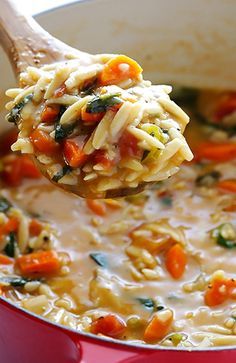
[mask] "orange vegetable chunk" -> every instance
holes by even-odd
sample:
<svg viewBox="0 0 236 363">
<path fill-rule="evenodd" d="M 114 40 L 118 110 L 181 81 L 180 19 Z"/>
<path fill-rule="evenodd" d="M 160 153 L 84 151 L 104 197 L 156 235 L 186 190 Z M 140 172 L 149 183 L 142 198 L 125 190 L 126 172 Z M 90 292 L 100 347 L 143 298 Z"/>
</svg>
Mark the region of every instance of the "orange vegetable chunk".
<svg viewBox="0 0 236 363">
<path fill-rule="evenodd" d="M 179 279 L 183 274 L 185 270 L 187 262 L 187 258 L 186 253 L 183 248 L 180 244 L 174 244 L 167 252 L 165 261 L 166 267 L 168 271 L 174 279 Z"/>
<path fill-rule="evenodd" d="M 199 160 L 205 159 L 216 162 L 225 162 L 230 161 L 236 158 L 236 143 L 219 143 L 207 142 L 209 143 L 205 143 L 201 144 L 196 152 L 196 158 Z"/>
<path fill-rule="evenodd" d="M 94 124 L 92 123 L 97 123 L 101 121 L 101 120 L 105 114 L 104 112 L 94 113 L 90 113 L 86 111 L 86 109 L 87 105 L 86 105 L 82 107 L 81 112 L 81 117 L 84 122 Z"/>
<path fill-rule="evenodd" d="M 26 275 L 37 274 L 42 275 L 54 273 L 60 268 L 60 262 L 58 256 L 56 252 L 51 250 L 52 251 L 42 251 L 24 255 L 16 259 L 16 264 L 19 268 L 22 275 Z"/>
<path fill-rule="evenodd" d="M 59 114 L 60 110 L 58 106 L 47 106 L 49 105 L 45 106 L 41 114 L 41 121 L 47 123 L 51 123 L 55 122 Z"/>
<path fill-rule="evenodd" d="M 227 193 L 231 193 L 236 194 L 236 179 L 230 179 L 226 180 L 223 180 L 219 182 L 218 181 L 217 187 L 223 191 Z"/>
<path fill-rule="evenodd" d="M 94 213 L 100 216 L 105 216 L 106 214 L 106 206 L 102 203 L 104 202 L 96 200 L 88 199 L 87 198 L 86 202 L 89 209 Z"/>
<path fill-rule="evenodd" d="M 145 330 L 144 334 L 144 338 L 145 342 L 150 343 L 154 343 L 164 338 L 168 333 L 171 327 L 171 325 L 173 321 L 173 312 L 169 309 L 164 309 L 153 314 L 151 320 Z"/>
<path fill-rule="evenodd" d="M 142 69 L 138 63 L 132 59 L 126 56 L 123 55 L 119 55 L 114 58 L 108 61 L 100 75 L 100 82 L 102 85 L 106 85 L 117 84 L 127 79 L 137 79 L 140 74 L 142 73 Z"/>
<path fill-rule="evenodd" d="M 12 259 L 9 257 L 5 255 L 1 254 L 0 255 L 0 265 L 8 265 L 13 264 L 13 259 Z"/>
<path fill-rule="evenodd" d="M 220 305 L 230 298 L 233 298 L 233 292 L 236 288 L 236 281 L 233 279 L 229 279 L 219 276 L 215 276 L 217 277 L 213 278 L 208 287 L 204 296 L 205 304 L 211 307 L 215 306 Z"/>
<path fill-rule="evenodd" d="M 117 338 L 121 337 L 124 333 L 126 329 L 126 323 L 118 317 L 117 316 L 112 314 L 108 314 L 107 316 L 101 317 L 91 323 L 91 332 L 95 334 L 101 334 L 115 338 Z"/>
<path fill-rule="evenodd" d="M 81 166 L 87 161 L 88 157 L 83 151 L 82 148 L 77 145 L 77 143 L 71 140 L 67 140 L 64 142 L 63 153 L 65 158 L 69 166 L 76 168 Z"/>
<path fill-rule="evenodd" d="M 31 220 L 31 221 L 29 225 L 29 229 L 30 235 L 34 236 L 38 236 L 41 233 L 42 229 L 42 224 L 38 221 L 35 219 Z"/>
<path fill-rule="evenodd" d="M 47 133 L 41 130 L 37 129 L 33 131 L 30 136 L 30 139 L 34 147 L 39 151 L 46 154 L 56 154 L 59 150 L 60 146 L 56 143 L 54 139 L 50 137 Z"/>
</svg>

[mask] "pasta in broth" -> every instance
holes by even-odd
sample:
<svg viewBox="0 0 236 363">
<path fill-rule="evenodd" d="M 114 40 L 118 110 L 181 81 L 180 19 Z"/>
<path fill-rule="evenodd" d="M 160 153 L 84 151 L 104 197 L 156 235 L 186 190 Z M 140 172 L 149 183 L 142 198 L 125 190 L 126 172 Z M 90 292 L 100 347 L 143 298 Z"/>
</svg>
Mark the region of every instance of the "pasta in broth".
<svg viewBox="0 0 236 363">
<path fill-rule="evenodd" d="M 180 172 L 168 180 L 154 185 L 152 189 L 135 196 L 130 196 L 122 199 L 92 200 L 77 199 L 60 191 L 41 178 L 28 156 L 10 153 L 9 145 L 15 141 L 15 134 L 1 141 L 1 159 L 0 238 L 1 242 L 0 269 L 1 295 L 15 303 L 54 322 L 82 331 L 134 343 L 142 343 L 191 349 L 203 347 L 236 345 L 235 262 L 236 240 L 235 213 L 236 209 L 236 188 L 235 169 L 236 149 L 235 124 L 225 127 L 225 117 L 233 119 L 234 110 L 225 104 L 225 99 L 232 101 L 233 94 L 223 95 L 224 102 L 219 100 L 220 95 L 213 93 L 211 100 L 212 120 L 217 110 L 217 125 L 206 118 L 205 112 L 210 106 L 210 97 L 205 98 L 204 107 L 198 108 L 203 101 L 204 93 L 190 90 L 183 90 L 175 96 L 178 103 L 184 102 L 193 120 L 186 134 L 187 139 L 193 150 L 195 157 L 192 163 L 182 165 Z"/>
</svg>

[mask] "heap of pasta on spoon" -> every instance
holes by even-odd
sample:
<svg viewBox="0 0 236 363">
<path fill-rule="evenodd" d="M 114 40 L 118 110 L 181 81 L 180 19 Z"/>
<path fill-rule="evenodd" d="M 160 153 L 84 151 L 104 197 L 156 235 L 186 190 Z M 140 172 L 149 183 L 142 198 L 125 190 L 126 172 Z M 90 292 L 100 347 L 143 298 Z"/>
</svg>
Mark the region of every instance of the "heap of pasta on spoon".
<svg viewBox="0 0 236 363">
<path fill-rule="evenodd" d="M 164 85 L 151 85 L 151 82 L 143 80 L 141 67 L 135 60 L 123 55 L 95 55 L 85 66 L 79 58 L 43 66 L 39 68 L 30 66 L 20 74 L 20 88 L 10 89 L 5 93 L 14 99 L 7 104 L 8 113 L 7 120 L 16 124 L 19 130 L 17 142 L 12 146 L 12 150 L 34 155 L 41 168 L 50 180 L 59 186 L 83 197 L 103 198 L 134 193 L 142 189 L 146 184 L 166 179 L 178 171 L 179 165 L 185 160 L 191 160 L 192 154 L 182 134 L 189 119 L 185 112 L 168 97 L 172 87 Z"/>
</svg>

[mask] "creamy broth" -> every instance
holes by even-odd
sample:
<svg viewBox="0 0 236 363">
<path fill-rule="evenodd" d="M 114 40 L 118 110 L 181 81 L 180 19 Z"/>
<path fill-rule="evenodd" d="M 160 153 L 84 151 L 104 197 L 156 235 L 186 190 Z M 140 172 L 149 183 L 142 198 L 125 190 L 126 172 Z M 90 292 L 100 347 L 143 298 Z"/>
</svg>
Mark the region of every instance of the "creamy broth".
<svg viewBox="0 0 236 363">
<path fill-rule="evenodd" d="M 235 291 L 221 303 L 214 306 L 208 306 L 204 299 L 207 289 L 216 271 L 223 270 L 227 279 L 236 278 L 235 259 L 235 248 L 226 248 L 218 244 L 211 234 L 211 230 L 229 222 L 235 227 L 235 210 L 230 206 L 235 205 L 235 194 L 221 191 L 215 184 L 209 187 L 195 183 L 197 178 L 213 170 L 220 172 L 222 180 L 231 180 L 235 178 L 235 160 L 220 162 L 198 162 L 182 165 L 180 172 L 168 180 L 157 185 L 139 195 L 115 200 L 99 201 L 104 207 L 104 216 L 96 215 L 86 200 L 79 199 L 57 189 L 44 179 L 38 180 L 25 180 L 20 187 L 11 189 L 3 186 L 2 194 L 27 213 L 37 214 L 54 227 L 57 233 L 57 244 L 55 249 L 69 254 L 71 262 L 66 272 L 45 279 L 50 289 L 48 293 L 48 306 L 40 313 L 46 318 L 85 332 L 91 332 L 91 324 L 100 317 L 109 314 L 115 314 L 125 322 L 126 329 L 118 338 L 132 342 L 144 342 L 144 331 L 154 313 L 167 310 L 173 312 L 173 320 L 166 335 L 152 343 L 170 346 L 183 346 L 192 347 L 236 344 L 236 314 Z M 142 230 L 142 224 L 151 222 L 164 225 L 168 224 L 168 228 L 182 237 L 173 241 L 183 247 L 187 256 L 186 268 L 178 279 L 173 278 L 167 268 L 165 261 L 169 245 L 165 245 L 159 252 L 150 252 L 150 248 L 144 244 L 142 250 L 132 237 L 136 227 Z M 193 121 L 187 132 L 188 141 L 196 148 L 203 138 L 210 138 L 203 124 Z M 37 290 L 30 294 L 20 289 L 15 296 L 9 288 L 5 293 L 6 297 L 14 300 L 16 304 L 25 307 L 24 301 L 40 294 Z M 90 256 L 100 252 L 100 267 Z M 134 253 L 142 253 L 142 259 L 138 261 Z M 234 135 L 230 134 L 230 141 L 234 143 Z M 211 139 L 218 131 L 213 129 Z"/>
</svg>

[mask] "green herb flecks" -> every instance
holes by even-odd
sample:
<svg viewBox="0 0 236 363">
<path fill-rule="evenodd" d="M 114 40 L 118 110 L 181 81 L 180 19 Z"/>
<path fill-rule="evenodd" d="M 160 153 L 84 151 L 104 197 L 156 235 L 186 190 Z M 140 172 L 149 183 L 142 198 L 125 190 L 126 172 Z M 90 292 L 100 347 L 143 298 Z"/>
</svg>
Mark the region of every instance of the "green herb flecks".
<svg viewBox="0 0 236 363">
<path fill-rule="evenodd" d="M 236 230 L 232 224 L 230 223 L 224 223 L 212 230 L 210 232 L 211 237 L 216 241 L 216 243 L 222 247 L 229 249 L 235 248 L 236 246 Z"/>
<path fill-rule="evenodd" d="M 52 181 L 57 182 L 64 176 L 70 173 L 72 169 L 69 165 L 65 165 L 60 171 L 53 176 Z"/>
<path fill-rule="evenodd" d="M 137 302 L 138 301 L 147 309 L 149 309 L 153 311 L 159 311 L 164 309 L 164 306 L 160 305 L 157 305 L 155 301 L 151 298 L 137 298 Z"/>
<path fill-rule="evenodd" d="M 168 195 L 161 197 L 160 200 L 163 205 L 167 207 L 172 207 L 173 203 L 173 201 L 172 196 Z"/>
<path fill-rule="evenodd" d="M 110 95 L 112 94 L 107 95 L 99 96 L 94 97 L 91 101 L 88 102 L 86 108 L 86 112 L 91 113 L 98 113 L 105 112 L 110 108 L 116 105 L 123 103 L 122 99 L 118 97 L 121 95 L 118 92 L 117 94 Z"/>
<path fill-rule="evenodd" d="M 5 198 L 4 197 L 0 197 L 0 212 L 2 213 L 6 213 L 11 207 L 12 206 L 10 202 Z"/>
<path fill-rule="evenodd" d="M 15 257 L 15 250 L 17 245 L 17 241 L 16 236 L 14 232 L 10 232 L 8 236 L 7 237 L 7 243 L 4 249 L 4 251 L 7 255 L 7 256 L 11 257 Z"/>
<path fill-rule="evenodd" d="M 22 287 L 27 283 L 33 281 L 40 281 L 38 280 L 33 280 L 26 278 L 18 276 L 2 276 L 4 277 L 0 277 L 0 285 L 1 283 L 9 285 L 13 287 Z"/>
<path fill-rule="evenodd" d="M 149 298 L 137 298 L 137 299 L 145 308 L 154 310 L 155 306 L 155 303 L 153 299 Z"/>
<path fill-rule="evenodd" d="M 154 124 L 143 124 L 141 128 L 142 130 L 147 132 L 148 134 L 159 141 L 164 144 L 166 144 L 169 139 L 169 138 L 168 134 L 164 133 L 160 127 Z M 155 160 L 160 156 L 161 152 L 162 151 L 156 148 L 151 149 L 153 150 L 145 150 L 142 157 L 142 161 L 147 162 L 145 161 Z"/>
<path fill-rule="evenodd" d="M 107 268 L 108 264 L 107 258 L 105 254 L 100 252 L 93 252 L 95 253 L 90 253 L 89 256 L 96 264 L 100 266 L 105 268 L 106 266 Z"/>
<path fill-rule="evenodd" d="M 10 112 L 7 116 L 7 121 L 11 123 L 17 124 L 17 123 L 20 119 L 20 114 L 25 105 L 33 98 L 33 94 L 28 94 L 30 95 L 25 96 L 21 101 L 12 108 Z"/>
<path fill-rule="evenodd" d="M 70 125 L 66 126 L 60 125 L 62 124 L 57 124 L 55 128 L 55 141 L 58 142 L 62 141 L 63 140 L 73 133 L 75 126 L 75 124 Z"/>
</svg>

